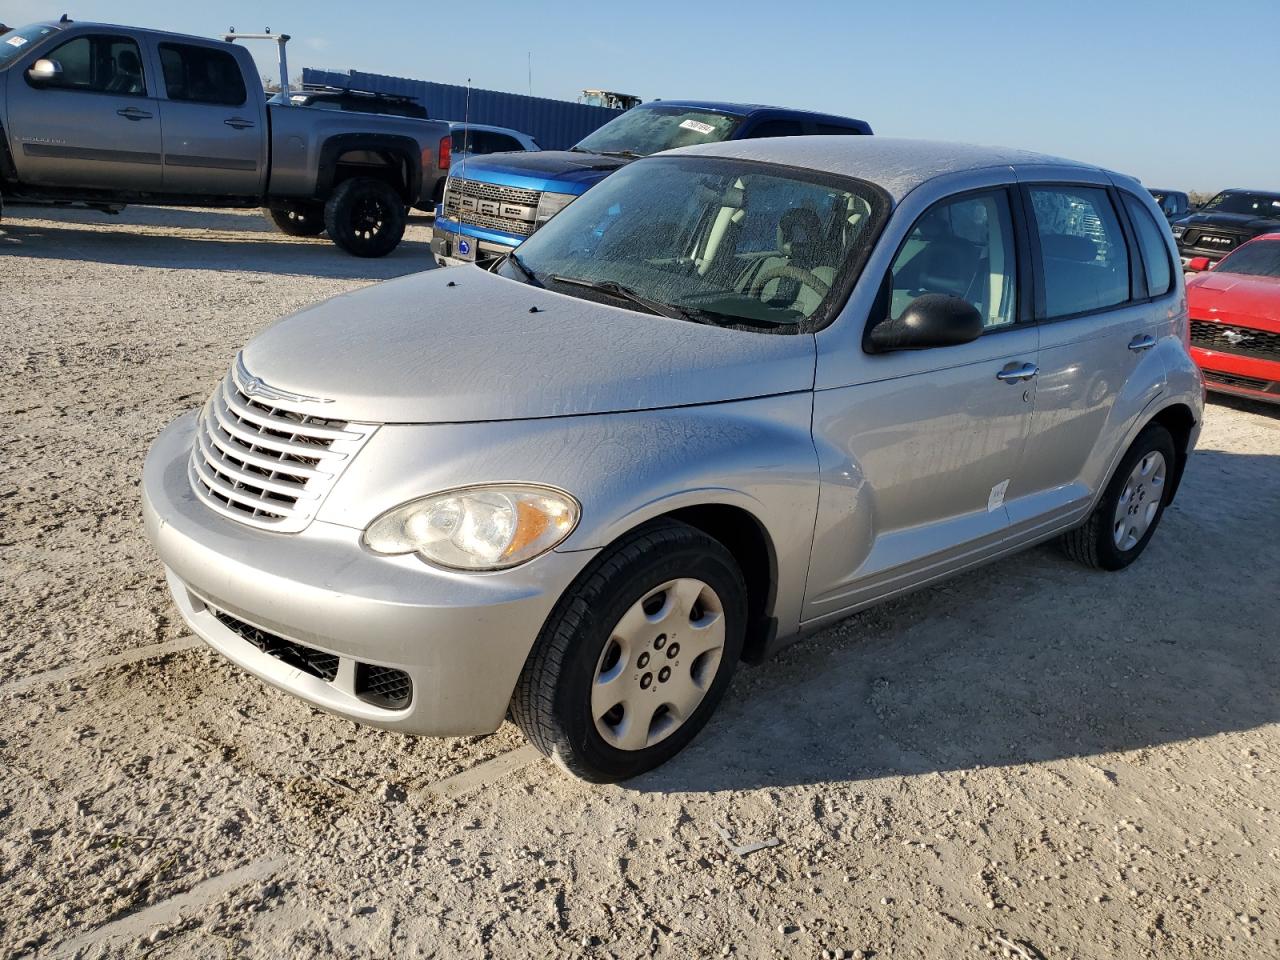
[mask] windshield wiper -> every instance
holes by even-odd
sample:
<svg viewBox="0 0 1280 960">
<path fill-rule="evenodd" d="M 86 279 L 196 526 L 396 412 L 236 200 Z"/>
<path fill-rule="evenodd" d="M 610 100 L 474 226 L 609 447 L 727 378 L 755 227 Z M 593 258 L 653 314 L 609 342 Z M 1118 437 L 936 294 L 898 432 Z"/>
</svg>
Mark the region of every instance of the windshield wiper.
<svg viewBox="0 0 1280 960">
<path fill-rule="evenodd" d="M 525 275 L 531 285 L 541 287 L 545 286 L 534 272 L 529 268 L 525 264 L 518 254 L 514 251 L 508 253 L 506 259 L 517 267 L 521 273 Z"/>
<path fill-rule="evenodd" d="M 604 156 L 619 157 L 630 159 L 639 159 L 645 155 L 632 150 L 618 150 L 608 151 L 603 150 L 594 152 Z"/>
<path fill-rule="evenodd" d="M 592 280 L 551 274 L 550 280 L 563 284 L 585 288 L 612 296 L 640 307 L 653 314 L 676 320 L 690 320 L 694 322 L 703 322 L 681 308 L 649 298 L 618 282 L 606 280 Z"/>
<path fill-rule="evenodd" d="M 781 320 L 759 317 L 749 317 L 700 308 L 677 306 L 685 315 L 687 319 L 711 325 L 729 327 L 747 327 L 759 329 L 772 329 L 795 326 L 795 321 Z"/>
</svg>

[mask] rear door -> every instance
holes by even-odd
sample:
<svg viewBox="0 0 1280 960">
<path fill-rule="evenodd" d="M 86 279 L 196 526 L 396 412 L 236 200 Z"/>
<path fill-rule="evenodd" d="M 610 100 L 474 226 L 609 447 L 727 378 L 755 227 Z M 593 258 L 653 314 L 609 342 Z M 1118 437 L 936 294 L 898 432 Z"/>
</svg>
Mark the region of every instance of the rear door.
<svg viewBox="0 0 1280 960">
<path fill-rule="evenodd" d="M 163 185 L 166 193 L 246 197 L 261 196 L 265 184 L 267 135 L 264 103 L 250 100 L 259 90 L 246 84 L 239 59 L 224 47 L 192 41 L 178 42 L 161 37 L 154 40 L 154 57 L 163 74 L 163 95 L 160 103 L 163 125 Z"/>
<path fill-rule="evenodd" d="M 140 37 L 113 27 L 101 33 L 82 33 L 14 67 L 8 82 L 8 119 L 14 144 L 14 160 L 20 179 L 29 184 L 107 190 L 158 191 L 161 183 L 161 128 L 155 92 L 157 80 L 146 67 Z M 35 84 L 26 73 L 35 59 L 51 59 L 60 65 L 61 75 L 54 80 Z"/>
<path fill-rule="evenodd" d="M 1132 423 L 1163 386 L 1162 366 L 1152 352 L 1156 342 L 1158 305 L 1150 296 L 1143 259 L 1120 195 L 1105 175 L 1074 170 L 1071 182 L 1046 169 L 1020 172 L 1036 271 L 1036 315 L 1040 329 L 1039 369 L 1034 411 L 1023 470 L 1024 496 L 1009 500 L 1012 535 L 1030 535 L 1081 517 L 1089 507 Z M 1168 263 L 1161 279 L 1161 302 L 1174 287 Z M 1142 364 L 1149 364 L 1148 373 L 1137 375 Z"/>
</svg>

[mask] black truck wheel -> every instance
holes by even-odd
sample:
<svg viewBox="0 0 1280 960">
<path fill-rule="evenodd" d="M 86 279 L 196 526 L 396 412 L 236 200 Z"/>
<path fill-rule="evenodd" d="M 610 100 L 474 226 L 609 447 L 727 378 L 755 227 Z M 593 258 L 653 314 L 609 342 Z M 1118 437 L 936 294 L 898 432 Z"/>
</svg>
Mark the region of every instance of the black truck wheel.
<svg viewBox="0 0 1280 960">
<path fill-rule="evenodd" d="M 263 208 L 264 215 L 282 233 L 290 236 L 301 237 L 317 236 L 325 230 L 324 203 L 296 201 L 287 203 L 275 203 Z"/>
<path fill-rule="evenodd" d="M 371 178 L 355 178 L 339 183 L 325 205 L 324 218 L 329 237 L 343 250 L 360 257 L 381 257 L 391 252 L 401 240 L 406 226 L 406 210 L 404 202 L 394 188 L 384 181 Z"/>
</svg>

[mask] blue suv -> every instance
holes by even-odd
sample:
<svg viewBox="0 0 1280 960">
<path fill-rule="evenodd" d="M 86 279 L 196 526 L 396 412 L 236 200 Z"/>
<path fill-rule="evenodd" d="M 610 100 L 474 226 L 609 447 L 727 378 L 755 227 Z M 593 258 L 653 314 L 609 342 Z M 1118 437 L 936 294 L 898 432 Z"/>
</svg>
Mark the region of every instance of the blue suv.
<svg viewBox="0 0 1280 960">
<path fill-rule="evenodd" d="M 856 119 L 769 106 L 695 101 L 655 101 L 634 107 L 598 129 L 569 150 L 468 156 L 451 171 L 442 203 L 438 205 L 431 249 L 440 265 L 491 261 L 504 255 L 588 189 L 630 161 L 668 149 L 716 141 L 811 135 L 871 135 L 870 124 Z"/>
</svg>

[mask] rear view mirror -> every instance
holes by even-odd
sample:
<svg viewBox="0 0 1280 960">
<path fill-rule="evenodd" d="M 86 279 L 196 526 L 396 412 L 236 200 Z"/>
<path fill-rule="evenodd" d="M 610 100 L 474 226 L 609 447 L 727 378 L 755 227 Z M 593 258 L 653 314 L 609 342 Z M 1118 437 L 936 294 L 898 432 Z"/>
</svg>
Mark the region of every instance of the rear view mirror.
<svg viewBox="0 0 1280 960">
<path fill-rule="evenodd" d="M 60 63 L 55 60 L 42 58 L 34 62 L 27 72 L 28 79 L 36 86 L 43 86 L 52 84 L 61 80 L 63 72 Z"/>
<path fill-rule="evenodd" d="M 1190 259 L 1187 263 L 1185 269 L 1190 272 L 1199 272 L 1208 270 L 1211 266 L 1208 258 L 1204 256 L 1198 256 Z"/>
<path fill-rule="evenodd" d="M 873 352 L 881 352 L 949 346 L 971 342 L 982 335 L 984 327 L 982 316 L 972 304 L 960 297 L 941 294 L 924 294 L 914 299 L 899 317 L 885 319 L 870 330 L 867 339 L 868 345 Z"/>
</svg>

